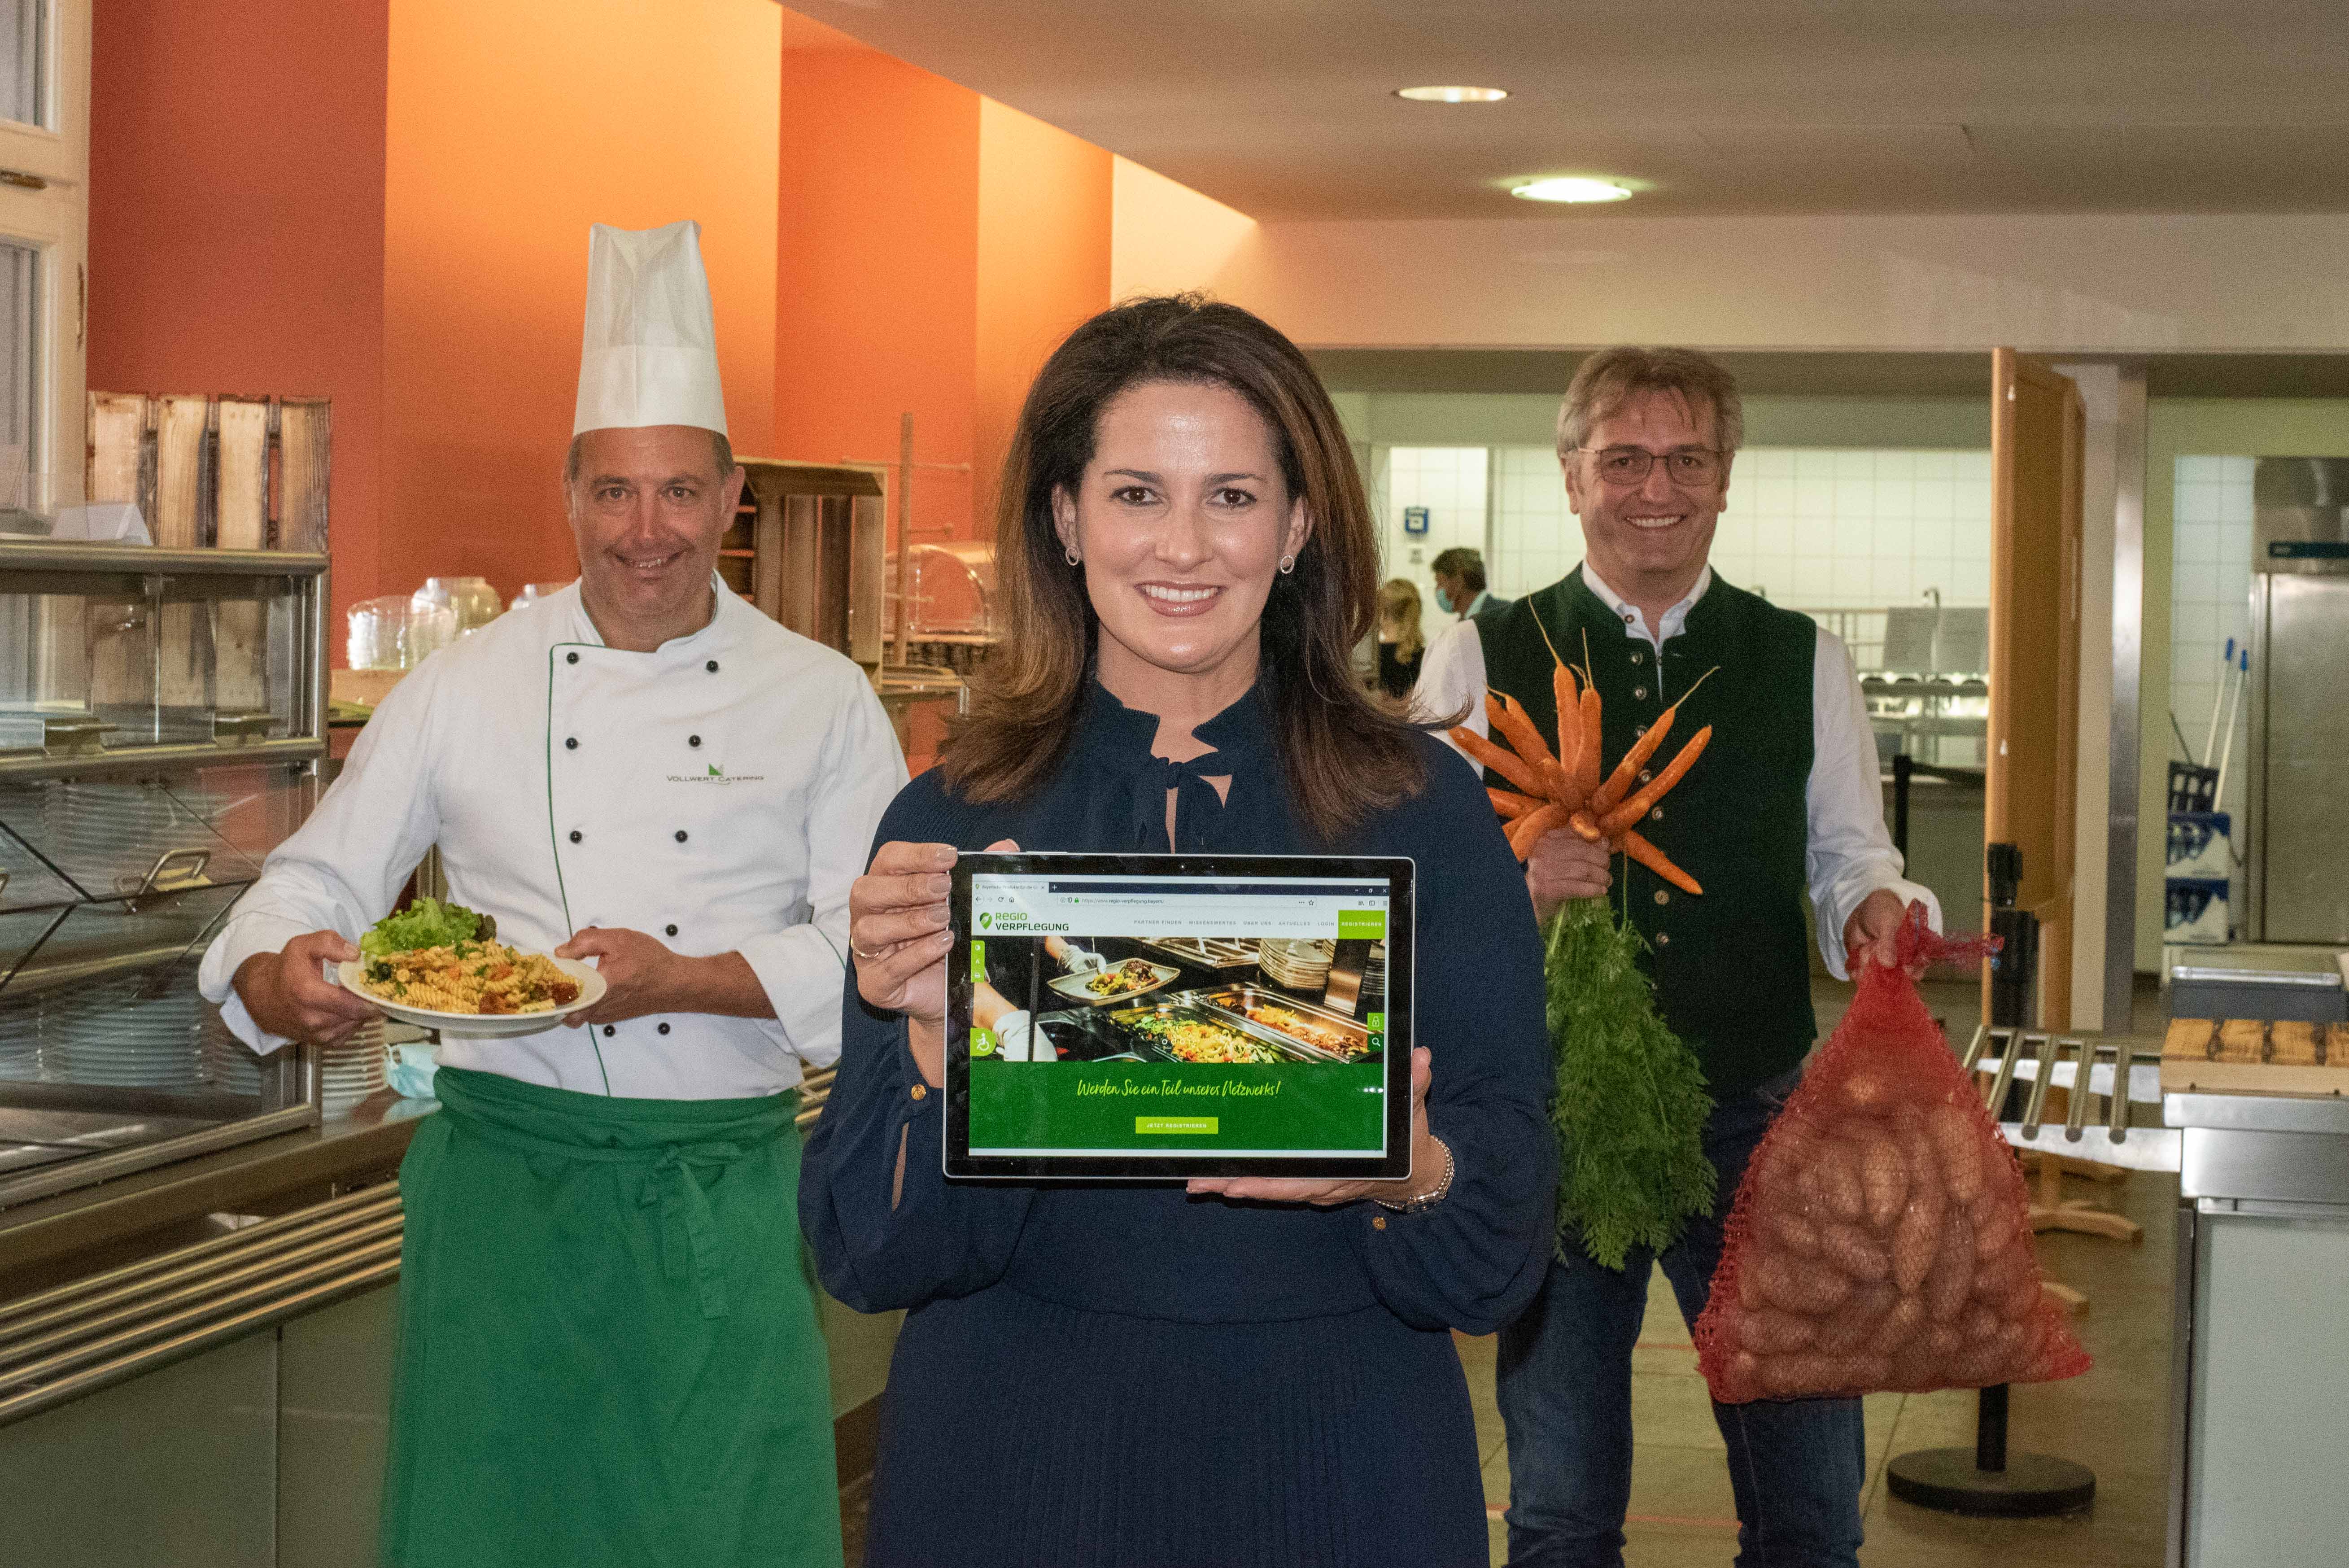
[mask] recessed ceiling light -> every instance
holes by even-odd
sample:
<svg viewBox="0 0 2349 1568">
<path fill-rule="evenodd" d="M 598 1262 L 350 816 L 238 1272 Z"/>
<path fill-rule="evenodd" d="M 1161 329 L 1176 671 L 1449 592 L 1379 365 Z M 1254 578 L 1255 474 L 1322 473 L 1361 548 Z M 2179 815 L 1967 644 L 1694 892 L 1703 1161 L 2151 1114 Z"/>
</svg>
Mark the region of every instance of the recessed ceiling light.
<svg viewBox="0 0 2349 1568">
<path fill-rule="evenodd" d="M 1506 89 L 1470 86 L 1443 85 L 1413 87 L 1398 89 L 1394 95 L 1412 101 L 1453 104 L 1497 102 L 1510 96 Z"/>
<path fill-rule="evenodd" d="M 1575 203 L 1608 202 L 1629 198 L 1633 192 L 1629 187 L 1614 182 L 1596 179 L 1569 177 L 1538 180 L 1512 187 L 1511 195 L 1532 201 Z"/>
</svg>

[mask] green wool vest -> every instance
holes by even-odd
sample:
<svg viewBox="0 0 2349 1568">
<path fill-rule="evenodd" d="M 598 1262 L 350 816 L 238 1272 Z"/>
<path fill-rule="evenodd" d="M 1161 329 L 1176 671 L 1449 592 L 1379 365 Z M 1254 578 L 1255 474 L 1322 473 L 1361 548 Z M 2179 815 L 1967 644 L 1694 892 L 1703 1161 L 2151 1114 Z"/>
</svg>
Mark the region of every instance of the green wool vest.
<svg viewBox="0 0 2349 1568">
<path fill-rule="evenodd" d="M 1588 588 L 1578 568 L 1554 586 L 1522 598 L 1478 628 L 1490 689 L 1517 698 L 1553 748 L 1557 735 L 1551 649 L 1579 666 L 1586 648 L 1603 706 L 1603 762 L 1609 770 L 1672 701 L 1713 670 L 1681 711 L 1649 771 L 1659 771 L 1702 726 L 1713 726 L 1707 751 L 1638 829 L 1705 888 L 1689 896 L 1625 857 L 1615 859 L 1616 898 L 1645 940 L 1661 1017 L 1696 1052 L 1715 1100 L 1727 1101 L 1796 1066 L 1815 1041 L 1806 915 L 1806 788 L 1813 758 L 1814 621 L 1714 578 L 1660 656 Z"/>
</svg>

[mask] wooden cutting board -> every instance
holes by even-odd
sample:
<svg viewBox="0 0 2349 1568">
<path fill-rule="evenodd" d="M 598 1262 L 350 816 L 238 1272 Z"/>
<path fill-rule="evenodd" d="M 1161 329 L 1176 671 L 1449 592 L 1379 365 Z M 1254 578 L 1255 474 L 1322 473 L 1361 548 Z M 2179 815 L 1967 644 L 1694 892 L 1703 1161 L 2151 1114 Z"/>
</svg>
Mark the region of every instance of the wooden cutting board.
<svg viewBox="0 0 2349 1568">
<path fill-rule="evenodd" d="M 2161 1087 L 2166 1092 L 2236 1092 L 2340 1096 L 2349 1091 L 2349 1024 L 2247 1020 L 2175 1019 L 2166 1037 L 2160 1072 Z"/>
</svg>

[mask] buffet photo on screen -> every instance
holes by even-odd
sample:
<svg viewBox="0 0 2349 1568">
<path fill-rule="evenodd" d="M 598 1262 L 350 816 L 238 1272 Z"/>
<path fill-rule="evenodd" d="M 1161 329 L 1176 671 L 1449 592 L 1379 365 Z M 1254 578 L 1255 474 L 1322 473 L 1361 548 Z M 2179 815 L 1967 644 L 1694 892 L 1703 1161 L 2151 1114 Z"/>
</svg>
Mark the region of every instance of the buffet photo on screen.
<svg viewBox="0 0 2349 1568">
<path fill-rule="evenodd" d="M 1145 1176 L 1266 1173 L 1407 1176 L 1410 862 L 1400 860 L 966 855 L 955 872 L 954 922 L 967 942 L 950 969 L 948 1175 Z"/>
</svg>

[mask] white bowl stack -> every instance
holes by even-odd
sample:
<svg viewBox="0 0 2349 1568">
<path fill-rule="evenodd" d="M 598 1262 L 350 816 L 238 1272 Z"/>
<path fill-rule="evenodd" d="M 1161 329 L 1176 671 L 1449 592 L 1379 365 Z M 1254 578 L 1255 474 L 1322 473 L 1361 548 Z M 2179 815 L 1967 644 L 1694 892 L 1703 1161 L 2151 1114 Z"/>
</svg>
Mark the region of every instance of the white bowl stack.
<svg viewBox="0 0 2349 1568">
<path fill-rule="evenodd" d="M 70 992 L 46 994 L 42 1005 L 42 1065 L 52 1080 L 89 1085 L 185 1092 L 199 1089 L 203 1079 L 197 1028 L 201 999 L 191 987 L 182 987 L 159 998 L 142 997 L 143 977 L 103 982 Z"/>
<path fill-rule="evenodd" d="M 384 1020 L 378 1016 L 339 1044 L 325 1047 L 317 1053 L 322 1085 L 321 1115 L 332 1116 L 343 1114 L 387 1085 L 388 1054 Z"/>
<path fill-rule="evenodd" d="M 246 1096 L 256 1096 L 261 1091 L 262 1058 L 234 1036 L 216 1008 L 206 1004 L 202 1009 L 199 1032 L 204 1085 L 217 1092 Z"/>
</svg>

